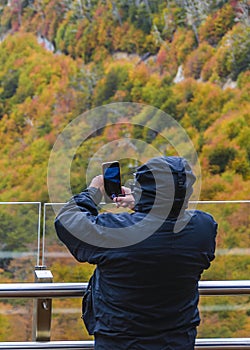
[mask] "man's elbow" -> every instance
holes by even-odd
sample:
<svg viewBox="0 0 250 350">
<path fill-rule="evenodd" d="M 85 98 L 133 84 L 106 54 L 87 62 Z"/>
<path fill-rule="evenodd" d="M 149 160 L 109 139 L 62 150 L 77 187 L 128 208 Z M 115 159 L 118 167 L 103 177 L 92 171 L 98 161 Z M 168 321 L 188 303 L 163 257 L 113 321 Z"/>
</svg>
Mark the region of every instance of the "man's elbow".
<svg viewBox="0 0 250 350">
<path fill-rule="evenodd" d="M 69 233 L 61 222 L 59 218 L 57 217 L 54 222 L 54 225 L 56 233 L 60 241 L 61 240 L 64 244 L 68 245 L 68 241 L 70 240 Z"/>
<path fill-rule="evenodd" d="M 81 242 L 68 231 L 61 222 L 59 218 L 56 218 L 54 222 L 55 229 L 58 237 L 60 241 L 64 243 L 64 244 L 68 249 L 69 251 L 74 257 L 78 262 L 85 262 L 87 261 L 87 257 L 85 255 L 84 249 L 82 249 L 82 245 Z"/>
<path fill-rule="evenodd" d="M 54 221 L 54 226 L 57 234 L 59 237 L 60 231 L 61 233 L 61 228 L 62 226 L 59 219 L 58 218 L 57 216 L 56 219 Z"/>
</svg>

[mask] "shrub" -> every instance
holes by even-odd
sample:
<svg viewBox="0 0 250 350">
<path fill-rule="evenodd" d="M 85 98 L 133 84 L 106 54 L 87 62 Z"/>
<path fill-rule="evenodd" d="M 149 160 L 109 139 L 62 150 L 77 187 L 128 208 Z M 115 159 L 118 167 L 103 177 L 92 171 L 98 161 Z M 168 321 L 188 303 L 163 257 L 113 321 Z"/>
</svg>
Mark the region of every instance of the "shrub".
<svg viewBox="0 0 250 350">
<path fill-rule="evenodd" d="M 221 146 L 216 147 L 218 148 L 213 149 L 209 155 L 208 156 L 211 172 L 214 174 L 221 173 L 225 171 L 227 166 L 228 166 L 229 162 L 235 159 L 237 152 L 235 149 L 236 148 Z"/>
</svg>

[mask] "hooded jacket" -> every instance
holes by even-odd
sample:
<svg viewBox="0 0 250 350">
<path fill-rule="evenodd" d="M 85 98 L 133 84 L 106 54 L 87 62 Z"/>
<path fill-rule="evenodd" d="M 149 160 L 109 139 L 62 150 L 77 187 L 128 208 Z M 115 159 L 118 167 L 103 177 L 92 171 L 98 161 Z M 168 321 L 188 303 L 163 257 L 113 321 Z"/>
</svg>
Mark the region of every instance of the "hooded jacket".
<svg viewBox="0 0 250 350">
<path fill-rule="evenodd" d="M 94 188 L 89 188 L 72 198 L 60 211 L 54 223 L 58 236 L 65 244 L 76 259 L 81 262 L 87 262 L 97 265 L 83 300 L 83 318 L 90 334 L 94 334 L 97 340 L 101 337 L 102 349 L 108 349 L 109 341 L 105 347 L 105 337 L 111 337 L 113 342 L 117 340 L 116 349 L 135 349 L 160 350 L 164 349 L 163 343 L 168 344 L 171 334 L 192 332 L 199 324 L 200 320 L 198 308 L 198 282 L 204 269 L 208 269 L 214 257 L 217 225 L 211 215 L 198 210 L 190 211 L 186 210 L 195 178 L 185 159 L 177 157 L 158 157 L 150 160 L 136 171 L 134 190 L 135 202 L 134 213 L 98 213 L 97 205 L 101 199 L 101 192 Z M 136 227 L 133 234 L 137 237 L 134 244 L 125 244 L 124 240 L 118 241 L 114 247 L 105 245 L 105 236 L 109 230 L 123 234 L 132 229 Z M 97 244 L 91 244 L 90 237 L 101 237 Z M 129 339 L 138 342 L 138 347 L 129 345 Z M 176 230 L 177 223 L 181 223 L 180 228 Z M 176 345 L 173 349 L 182 349 Z M 183 349 L 188 349 L 187 344 Z"/>
</svg>

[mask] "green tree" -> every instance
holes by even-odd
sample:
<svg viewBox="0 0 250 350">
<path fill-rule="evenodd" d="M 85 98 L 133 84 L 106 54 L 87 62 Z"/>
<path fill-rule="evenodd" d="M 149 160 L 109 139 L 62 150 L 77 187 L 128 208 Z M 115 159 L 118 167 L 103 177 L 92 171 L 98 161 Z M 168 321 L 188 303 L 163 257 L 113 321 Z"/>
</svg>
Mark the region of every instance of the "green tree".
<svg viewBox="0 0 250 350">
<path fill-rule="evenodd" d="M 211 167 L 211 172 L 215 174 L 224 172 L 230 161 L 234 160 L 236 156 L 237 152 L 234 148 L 230 147 L 228 147 L 220 146 L 216 148 L 208 155 L 209 163 Z"/>
</svg>

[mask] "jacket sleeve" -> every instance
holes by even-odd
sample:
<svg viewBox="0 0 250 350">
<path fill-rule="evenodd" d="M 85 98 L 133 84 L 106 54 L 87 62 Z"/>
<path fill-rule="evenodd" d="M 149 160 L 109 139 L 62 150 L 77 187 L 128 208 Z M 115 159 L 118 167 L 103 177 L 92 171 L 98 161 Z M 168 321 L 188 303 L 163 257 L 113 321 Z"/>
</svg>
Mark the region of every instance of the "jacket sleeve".
<svg viewBox="0 0 250 350">
<path fill-rule="evenodd" d="M 78 261 L 83 262 L 87 261 L 90 263 L 96 264 L 96 253 L 100 251 L 100 248 L 86 242 L 91 235 L 98 234 L 98 226 L 94 225 L 98 213 L 97 204 L 100 202 L 102 195 L 99 189 L 91 187 L 77 195 L 73 196 L 69 202 L 65 204 L 58 214 L 55 220 L 55 226 L 56 232 L 59 238 L 67 247 L 71 253 Z"/>
<path fill-rule="evenodd" d="M 218 224 L 213 218 L 212 216 L 212 244 L 210 257 L 210 261 L 214 260 L 215 256 L 216 245 L 216 241 L 218 229 Z"/>
</svg>

